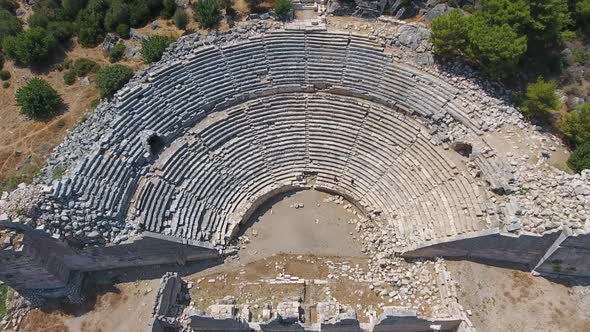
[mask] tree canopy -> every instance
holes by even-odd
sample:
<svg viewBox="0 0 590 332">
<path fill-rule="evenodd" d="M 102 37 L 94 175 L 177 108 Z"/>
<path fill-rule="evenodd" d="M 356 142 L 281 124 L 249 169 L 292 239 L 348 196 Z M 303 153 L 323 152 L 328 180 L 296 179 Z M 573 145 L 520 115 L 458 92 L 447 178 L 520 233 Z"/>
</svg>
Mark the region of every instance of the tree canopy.
<svg viewBox="0 0 590 332">
<path fill-rule="evenodd" d="M 61 99 L 56 90 L 51 87 L 47 81 L 39 78 L 32 78 L 27 85 L 17 90 L 16 97 L 17 105 L 20 106 L 22 113 L 32 118 L 46 118 L 52 116 L 58 109 L 61 103 Z"/>
<path fill-rule="evenodd" d="M 142 46 L 141 52 L 145 62 L 148 63 L 154 62 L 160 60 L 165 50 L 169 45 L 175 41 L 174 38 L 163 36 L 155 35 L 150 37 L 143 41 Z"/>
<path fill-rule="evenodd" d="M 46 30 L 42 28 L 32 28 L 13 36 L 5 37 L 2 43 L 2 48 L 7 56 L 21 63 L 30 65 L 43 64 L 49 60 L 49 55 L 57 46 L 57 42 L 54 36 Z"/>
<path fill-rule="evenodd" d="M 194 19 L 204 28 L 212 28 L 216 26 L 220 22 L 222 17 L 221 12 L 221 8 L 217 0 L 200 0 L 193 3 Z"/>
<path fill-rule="evenodd" d="M 119 64 L 115 64 L 113 65 L 107 66 L 100 69 L 97 74 L 96 80 L 96 84 L 101 94 L 101 98 L 110 97 L 118 90 L 126 84 L 133 76 L 133 71 L 127 66 Z"/>
<path fill-rule="evenodd" d="M 560 121 L 558 125 L 563 134 L 570 140 L 576 144 L 581 144 L 585 142 L 590 142 L 590 103 L 586 103 L 579 106 L 573 111 L 566 114 Z"/>
</svg>

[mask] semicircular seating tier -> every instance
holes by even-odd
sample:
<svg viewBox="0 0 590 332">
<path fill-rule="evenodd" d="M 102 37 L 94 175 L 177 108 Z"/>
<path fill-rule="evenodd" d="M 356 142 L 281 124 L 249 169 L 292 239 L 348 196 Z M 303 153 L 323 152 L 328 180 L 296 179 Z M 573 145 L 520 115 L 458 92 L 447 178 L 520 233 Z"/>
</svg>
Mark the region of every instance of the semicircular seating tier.
<svg viewBox="0 0 590 332">
<path fill-rule="evenodd" d="M 284 171 L 277 163 L 274 150 L 256 150 L 263 158 L 247 162 L 262 163 L 259 168 L 244 164 L 240 153 L 253 148 L 242 144 L 242 150 L 234 150 L 227 176 L 222 176 L 220 163 L 228 163 L 216 154 L 219 147 L 239 143 L 241 133 L 223 125 L 241 119 L 251 122 L 246 140 L 284 140 L 291 149 L 285 153 L 289 165 L 305 172 L 318 172 L 318 182 L 328 188 L 338 182 L 338 189 L 389 217 L 407 221 L 399 224 L 401 233 L 433 237 L 424 225 L 431 222 L 440 223 L 442 234 L 455 234 L 476 226 L 482 215 L 476 203 L 479 199 L 473 184 L 462 177 L 455 178 L 453 167 L 438 156 L 425 135 L 418 135 L 415 122 L 398 120 L 403 112 L 435 122 L 450 116 L 475 132 L 480 130 L 462 111 L 456 89 L 440 79 L 398 62 L 370 37 L 347 33 L 300 31 L 275 31 L 247 37 L 238 42 L 215 44 L 196 44 L 175 58 L 155 65 L 120 91 L 107 107 L 116 115 L 94 151 L 83 158 L 66 178 L 54 184 L 53 198 L 69 208 L 83 212 L 87 224 L 124 222 L 140 180 L 161 152 L 154 145 L 167 147 L 178 139 L 205 135 L 194 142 L 189 140 L 184 149 L 192 152 L 182 157 L 170 155 L 170 168 L 183 166 L 177 158 L 209 158 L 210 163 L 200 163 L 203 169 L 191 170 L 193 178 L 180 179 L 171 169 L 163 168 L 161 177 L 151 177 L 148 184 L 143 183 L 134 206 L 148 229 L 188 238 L 216 241 L 227 235 L 247 207 L 244 198 L 274 181 L 291 181 L 293 174 L 286 165 Z M 293 94 L 284 100 L 299 119 L 317 123 L 316 129 L 305 137 L 306 144 L 296 144 L 300 136 L 289 137 L 286 130 L 299 128 L 294 124 L 278 130 L 283 120 L 276 118 L 272 124 L 259 102 L 278 94 Z M 355 133 L 370 133 L 377 140 L 387 140 L 387 126 L 377 121 L 366 123 L 374 114 L 386 114 L 388 109 L 400 114 L 387 116 L 391 126 L 407 125 L 395 145 L 377 150 L 381 155 L 365 155 L 360 148 L 370 149 L 370 142 L 355 140 L 353 146 L 349 145 L 355 125 L 364 129 Z M 242 189 L 231 187 L 231 197 L 215 194 L 220 185 L 235 186 L 231 181 L 244 171 L 260 172 L 273 169 L 272 177 L 258 178 L 256 174 L 248 174 L 252 182 Z M 351 97 L 371 102 L 374 113 L 356 105 L 356 112 L 344 112 L 352 103 L 339 104 L 338 99 L 302 97 L 301 93 L 311 94 L 317 91 L 344 99 Z M 191 221 L 182 207 L 208 208 L 206 213 Z M 208 127 L 209 115 L 229 109 L 228 118 Z M 318 111 L 308 116 L 295 99 Z M 352 131 L 339 133 L 337 141 L 329 137 L 337 130 L 349 127 Z M 238 115 L 241 104 L 257 110 Z M 342 122 L 334 123 L 339 108 Z M 398 182 L 388 179 L 399 171 Z M 416 215 L 436 210 L 438 215 Z M 458 220 L 472 219 L 463 226 Z M 328 102 L 333 109 L 317 104 Z M 365 177 L 357 177 L 360 171 L 367 173 Z M 363 126 L 376 126 L 372 132 Z M 271 98 L 268 105 L 280 102 Z M 395 164 L 391 157 L 400 157 Z"/>
<path fill-rule="evenodd" d="M 375 218 L 391 222 L 400 238 L 413 242 L 482 229 L 485 225 L 483 196 L 476 184 L 460 173 L 441 149 L 434 146 L 420 123 L 400 112 L 386 108 L 381 105 L 352 98 L 319 93 L 291 93 L 259 98 L 210 115 L 165 150 L 146 176 L 141 180 L 131 215 L 138 217 L 145 230 L 203 242 L 224 243 L 264 201 L 278 193 L 300 187 L 313 187 L 341 194 L 357 204 Z"/>
</svg>

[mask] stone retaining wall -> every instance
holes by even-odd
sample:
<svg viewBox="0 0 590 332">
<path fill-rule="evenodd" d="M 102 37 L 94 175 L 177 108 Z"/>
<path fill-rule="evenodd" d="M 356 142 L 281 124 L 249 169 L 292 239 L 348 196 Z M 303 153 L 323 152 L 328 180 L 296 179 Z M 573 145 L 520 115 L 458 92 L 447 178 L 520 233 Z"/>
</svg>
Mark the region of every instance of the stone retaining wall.
<svg viewBox="0 0 590 332">
<path fill-rule="evenodd" d="M 410 259 L 417 258 L 430 258 L 441 257 L 449 259 L 463 259 L 491 265 L 536 272 L 547 277 L 577 277 L 590 278 L 590 246 L 589 235 L 574 235 L 568 230 L 556 231 L 542 235 L 527 233 L 519 235 L 503 232 L 495 228 L 440 240 L 422 243 L 401 254 L 402 257 Z"/>
</svg>

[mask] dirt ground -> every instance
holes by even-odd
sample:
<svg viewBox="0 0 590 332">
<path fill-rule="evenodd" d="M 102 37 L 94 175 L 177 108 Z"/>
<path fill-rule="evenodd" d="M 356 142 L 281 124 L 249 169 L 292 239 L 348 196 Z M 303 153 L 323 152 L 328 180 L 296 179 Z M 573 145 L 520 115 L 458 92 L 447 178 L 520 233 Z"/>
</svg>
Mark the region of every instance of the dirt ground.
<svg viewBox="0 0 590 332">
<path fill-rule="evenodd" d="M 0 190 L 9 189 L 20 182 L 30 181 L 32 177 L 42 165 L 55 146 L 63 140 L 68 130 L 76 126 L 93 111 L 91 103 L 100 96 L 94 82 L 95 75 L 91 74 L 86 81 L 79 78 L 71 87 L 65 84 L 63 78 L 65 71 L 59 71 L 51 65 L 44 69 L 34 70 L 28 67 L 18 65 L 11 61 L 6 61 L 4 69 L 11 72 L 10 87 L 6 89 L 0 87 L 0 145 Z M 45 79 L 57 90 L 63 101 L 63 106 L 59 114 L 47 120 L 33 120 L 21 115 L 16 104 L 15 95 L 16 90 L 25 85 L 31 77 L 39 77 Z M 74 41 L 72 46 L 62 54 L 58 56 L 59 62 L 66 58 L 73 60 L 84 58 L 92 59 L 102 66 L 109 64 L 104 55 L 101 47 L 89 48 L 80 48 Z M 143 65 L 141 60 L 134 59 L 120 62 L 137 70 Z M 14 178 L 13 183 L 7 183 L 8 178 Z"/>
<path fill-rule="evenodd" d="M 535 277 L 528 273 L 478 264 L 470 262 L 447 262 L 447 266 L 453 278 L 458 284 L 457 290 L 459 297 L 459 301 L 465 309 L 472 312 L 470 318 L 478 331 L 485 332 L 499 331 L 510 332 L 524 332 L 528 331 L 545 332 L 585 332 L 590 331 L 590 317 L 589 311 L 590 297 L 587 287 L 567 287 L 561 284 L 552 282 L 540 277 Z"/>
<path fill-rule="evenodd" d="M 356 232 L 355 227 L 348 222 L 359 217 L 352 212 L 354 208 L 345 209 L 343 205 L 325 201 L 333 195 L 314 190 L 306 190 L 285 195 L 275 199 L 267 204 L 258 211 L 244 228 L 244 235 L 250 240 L 243 244 L 239 256 L 242 261 L 247 261 L 281 253 L 350 256 L 362 256 L 362 245 L 355 236 Z M 302 208 L 294 208 L 295 204 L 303 204 Z"/>
<path fill-rule="evenodd" d="M 71 306 L 61 307 L 58 311 L 52 308 L 43 310 L 34 310 L 29 313 L 22 322 L 20 331 L 33 332 L 112 332 L 118 331 L 133 332 L 142 332 L 146 330 L 160 281 L 156 280 L 140 281 L 120 284 L 100 291 L 91 303 L 80 306 Z"/>
</svg>

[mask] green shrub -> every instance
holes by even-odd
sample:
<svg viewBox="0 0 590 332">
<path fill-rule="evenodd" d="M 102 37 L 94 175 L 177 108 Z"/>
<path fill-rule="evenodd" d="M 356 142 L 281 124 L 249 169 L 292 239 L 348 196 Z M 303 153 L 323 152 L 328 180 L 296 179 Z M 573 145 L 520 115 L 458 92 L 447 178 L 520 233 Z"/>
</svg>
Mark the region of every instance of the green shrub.
<svg viewBox="0 0 590 332">
<path fill-rule="evenodd" d="M 221 9 L 217 0 L 200 0 L 193 3 L 193 11 L 194 19 L 204 28 L 211 28 L 216 26 L 220 22 L 222 17 L 221 13 Z"/>
<path fill-rule="evenodd" d="M 2 85 L 4 89 L 6 89 L 10 87 L 10 82 L 6 81 L 2 83 Z"/>
<path fill-rule="evenodd" d="M 71 70 L 66 72 L 65 72 L 63 77 L 64 79 L 64 83 L 67 85 L 72 85 L 76 82 L 76 78 L 77 76 L 75 72 Z"/>
<path fill-rule="evenodd" d="M 8 36 L 3 40 L 2 47 L 7 56 L 21 63 L 28 64 L 41 64 L 46 63 L 49 59 L 49 55 L 57 46 L 57 42 L 54 36 L 46 30 L 41 28 L 32 28 L 13 36 Z"/>
<path fill-rule="evenodd" d="M 125 24 L 119 24 L 116 29 L 116 33 L 123 39 L 129 39 L 130 37 L 130 29 L 129 25 Z"/>
<path fill-rule="evenodd" d="M 1 52 L 0 54 L 0 69 L 2 69 L 5 61 L 4 55 Z"/>
<path fill-rule="evenodd" d="M 590 51 L 582 47 L 580 48 L 574 48 L 572 52 L 574 57 L 574 59 L 578 64 L 583 65 L 587 64 L 588 63 L 590 59 L 590 54 L 589 56 Z"/>
<path fill-rule="evenodd" d="M 457 55 L 464 51 L 468 42 L 467 37 L 467 20 L 459 10 L 452 10 L 448 15 L 440 16 L 432 21 L 432 32 L 430 38 L 434 48 L 435 53 L 442 56 L 452 56 Z"/>
<path fill-rule="evenodd" d="M 52 180 L 61 180 L 63 177 L 65 173 L 65 169 L 63 166 L 59 165 L 55 167 L 52 172 Z M 55 124 L 60 128 L 61 128 L 65 126 L 65 121 L 62 119 L 61 119 Z"/>
<path fill-rule="evenodd" d="M 166 19 L 170 19 L 175 13 L 177 6 L 175 0 L 164 0 L 163 3 L 163 7 L 160 13 L 161 16 Z"/>
<path fill-rule="evenodd" d="M 130 26 L 135 28 L 140 27 L 146 24 L 151 15 L 150 10 L 147 4 L 141 1 L 134 1 L 130 6 L 130 15 L 129 22 Z"/>
<path fill-rule="evenodd" d="M 175 25 L 178 29 L 185 30 L 189 20 L 188 16 L 185 11 L 184 9 L 178 8 L 174 14 L 174 15 L 172 19 Z"/>
<path fill-rule="evenodd" d="M 22 113 L 32 118 L 45 118 L 54 114 L 59 108 L 61 103 L 61 99 L 56 90 L 51 87 L 47 81 L 39 78 L 32 78 L 27 85 L 18 89 L 16 93 L 16 98 L 17 104 L 20 108 Z"/>
<path fill-rule="evenodd" d="M 85 58 L 76 59 L 73 65 L 73 72 L 79 77 L 83 77 L 88 75 L 88 74 L 92 72 L 96 72 L 98 70 L 99 66 L 95 61 Z"/>
<path fill-rule="evenodd" d="M 62 0 L 61 2 L 64 13 L 67 17 L 71 18 L 75 18 L 82 9 L 86 6 L 87 2 L 87 0 Z"/>
<path fill-rule="evenodd" d="M 11 73 L 9 71 L 5 70 L 0 70 L 0 80 L 5 81 L 9 80 L 11 77 Z"/>
<path fill-rule="evenodd" d="M 62 43 L 70 39 L 73 35 L 75 29 L 73 23 L 66 21 L 57 21 L 53 22 L 49 22 L 47 26 L 47 30 L 55 37 L 55 39 Z"/>
<path fill-rule="evenodd" d="M 527 37 L 518 35 L 516 31 L 506 24 L 500 26 L 487 24 L 483 19 L 476 14 L 470 17 L 468 24 L 468 36 L 469 44 L 465 52 L 467 56 L 470 60 L 479 64 L 483 71 L 493 78 L 505 78 L 511 75 L 515 67 L 527 50 Z"/>
<path fill-rule="evenodd" d="M 126 47 L 124 43 L 117 43 L 109 52 L 109 61 L 112 63 L 117 62 L 122 59 L 125 53 Z"/>
<path fill-rule="evenodd" d="M 30 16 L 27 21 L 29 28 L 46 28 L 49 22 L 49 18 L 44 14 L 43 14 L 36 12 Z"/>
<path fill-rule="evenodd" d="M 546 82 L 540 78 L 537 82 L 529 84 L 521 106 L 521 110 L 524 115 L 532 119 L 543 120 L 552 112 L 558 110 L 560 107 L 559 97 L 556 92 L 557 85 L 555 81 L 550 81 Z"/>
<path fill-rule="evenodd" d="M 9 71 L 5 70 L 0 70 L 0 80 L 5 81 L 9 80 L 11 77 L 11 75 Z"/>
<path fill-rule="evenodd" d="M 170 44 L 174 42 L 174 38 L 168 37 L 155 35 L 150 37 L 143 41 L 142 46 L 141 52 L 144 59 L 145 63 L 151 63 L 160 60 L 165 50 Z"/>
<path fill-rule="evenodd" d="M 586 103 L 576 108 L 574 111 L 570 112 L 563 117 L 558 124 L 559 128 L 568 139 L 577 144 L 581 144 L 585 142 L 590 142 L 590 103 Z"/>
<path fill-rule="evenodd" d="M 66 123 L 64 119 L 59 119 L 61 120 L 58 120 L 55 124 L 57 128 L 61 128 L 65 127 Z"/>
<path fill-rule="evenodd" d="M 11 13 L 4 9 L 0 9 L 0 46 L 2 45 L 3 39 L 9 36 L 13 36 L 17 34 L 22 31 L 22 25 L 20 20 L 15 16 Z"/>
<path fill-rule="evenodd" d="M 84 47 L 95 47 L 104 37 L 104 30 L 103 25 L 104 13 L 100 5 L 93 6 L 89 6 L 81 10 L 78 15 L 76 21 L 76 26 L 78 33 L 78 42 Z M 94 7 L 99 7 L 93 11 Z"/>
<path fill-rule="evenodd" d="M 128 24 L 130 19 L 130 14 L 128 5 L 120 1 L 113 1 L 105 16 L 104 21 L 104 26 L 107 31 L 115 31 L 118 25 L 123 24 Z"/>
<path fill-rule="evenodd" d="M 18 5 L 15 0 L 0 0 L 0 9 L 4 9 L 12 13 L 15 12 L 18 7 Z"/>
<path fill-rule="evenodd" d="M 578 146 L 571 155 L 568 160 L 568 166 L 576 172 L 580 172 L 585 169 L 590 169 L 590 142 L 586 142 Z"/>
<path fill-rule="evenodd" d="M 70 68 L 72 64 L 72 60 L 70 59 L 65 59 L 62 64 L 63 68 L 66 69 L 70 69 Z"/>
<path fill-rule="evenodd" d="M 575 7 L 575 13 L 581 20 L 585 20 L 587 25 L 587 20 L 590 20 L 590 0 L 578 0 Z"/>
<path fill-rule="evenodd" d="M 291 0 L 274 0 L 273 5 L 274 14 L 281 20 L 284 20 L 288 19 L 290 14 L 293 7 Z"/>
<path fill-rule="evenodd" d="M 107 97 L 111 97 L 115 92 L 126 84 L 133 76 L 133 71 L 128 67 L 124 65 L 118 64 L 107 66 L 100 69 L 97 74 L 96 81 L 97 86 L 101 94 L 101 98 Z"/>
</svg>

